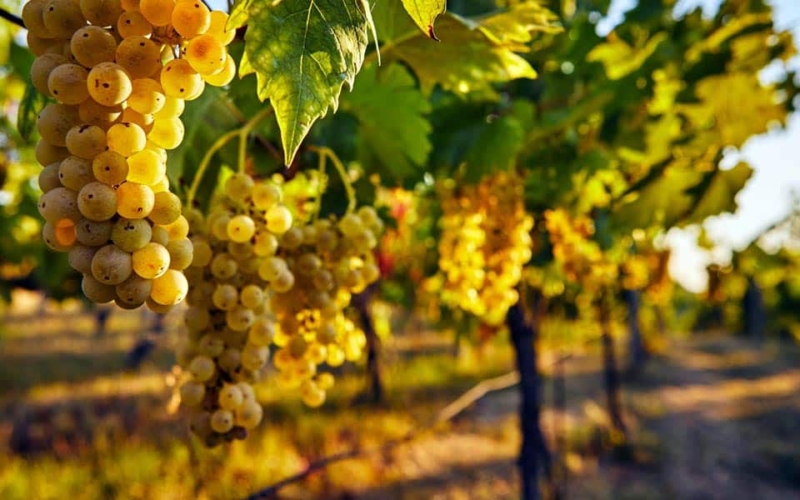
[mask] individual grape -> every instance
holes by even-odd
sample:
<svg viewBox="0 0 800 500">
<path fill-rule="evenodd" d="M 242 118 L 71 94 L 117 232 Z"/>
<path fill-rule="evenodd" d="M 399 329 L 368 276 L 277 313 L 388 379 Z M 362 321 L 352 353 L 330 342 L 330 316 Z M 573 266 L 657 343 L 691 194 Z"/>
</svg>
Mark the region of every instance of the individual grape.
<svg viewBox="0 0 800 500">
<path fill-rule="evenodd" d="M 78 194 L 77 198 L 77 202 L 80 213 L 84 218 L 95 221 L 102 221 L 107 220 L 114 216 L 117 211 L 117 194 L 114 189 L 107 185 L 99 182 L 91 182 L 83 187 Z"/>
<path fill-rule="evenodd" d="M 170 224 L 162 225 L 163 228 L 167 230 L 170 240 L 175 240 L 184 239 L 188 237 L 189 229 L 188 221 L 181 215 L 174 222 Z"/>
<path fill-rule="evenodd" d="M 68 257 L 68 263 L 73 269 L 83 274 L 91 274 L 91 262 L 93 257 L 97 250 L 97 248 L 85 246 L 80 244 L 76 244 L 69 250 Z"/>
<path fill-rule="evenodd" d="M 216 367 L 214 361 L 210 358 L 206 356 L 195 356 L 189 364 L 188 370 L 197 382 L 205 382 L 210 380 L 216 373 Z"/>
<path fill-rule="evenodd" d="M 155 195 L 161 192 L 168 192 L 170 188 L 169 183 L 169 178 L 165 175 L 157 183 L 150 185 L 150 186 Z"/>
<path fill-rule="evenodd" d="M 46 53 L 35 58 L 31 66 L 31 81 L 35 88 L 42 94 L 47 96 L 51 96 L 48 84 L 49 77 L 52 71 L 59 66 L 69 64 L 69 60 L 61 54 Z"/>
<path fill-rule="evenodd" d="M 150 224 L 144 219 L 129 220 L 124 218 L 120 218 L 112 225 L 111 238 L 112 242 L 117 245 L 120 249 L 131 253 L 142 248 L 151 241 L 152 230 Z"/>
<path fill-rule="evenodd" d="M 39 200 L 38 207 L 40 215 L 47 221 L 53 224 L 64 218 L 77 222 L 81 217 L 76 193 L 65 187 L 58 187 L 42 195 Z"/>
<path fill-rule="evenodd" d="M 273 234 L 266 231 L 260 231 L 255 234 L 255 239 L 253 248 L 255 255 L 262 257 L 275 255 L 279 244 L 277 239 Z"/>
<path fill-rule="evenodd" d="M 66 146 L 66 136 L 69 130 L 74 126 L 79 124 L 79 119 L 77 107 L 60 104 L 48 104 L 39 114 L 37 118 L 37 126 L 40 136 L 52 146 L 58 146 L 62 147 Z"/>
<path fill-rule="evenodd" d="M 87 80 L 88 90 L 91 97 L 98 103 L 105 106 L 114 106 L 122 103 L 130 96 L 132 89 L 131 78 L 125 68 L 119 64 L 111 62 L 104 62 L 95 66 L 89 71 Z M 121 45 L 117 47 L 117 52 L 119 52 Z"/>
<path fill-rule="evenodd" d="M 62 186 L 59 176 L 60 161 L 49 165 L 42 169 L 38 177 L 38 185 L 42 193 L 46 193 L 54 189 Z"/>
<path fill-rule="evenodd" d="M 78 243 L 87 246 L 95 247 L 104 245 L 110 241 L 112 225 L 108 220 L 104 221 L 94 221 L 87 219 L 80 219 L 76 225 L 76 235 Z"/>
<path fill-rule="evenodd" d="M 55 223 L 47 222 L 42 226 L 42 239 L 48 248 L 57 252 L 65 252 L 70 251 L 71 245 L 66 243 L 61 243 L 56 225 Z"/>
<path fill-rule="evenodd" d="M 140 0 L 139 5 L 140 12 L 152 25 L 157 27 L 170 25 L 172 19 L 172 13 L 175 7 L 175 0 Z"/>
<path fill-rule="evenodd" d="M 239 301 L 237 288 L 229 284 L 220 284 L 215 289 L 212 296 L 212 302 L 215 307 L 221 310 L 226 311 L 235 307 Z"/>
<path fill-rule="evenodd" d="M 268 347 L 260 346 L 250 343 L 248 343 L 243 349 L 241 353 L 241 363 L 244 368 L 248 370 L 255 371 L 261 370 L 265 366 L 268 361 L 269 355 L 269 351 Z"/>
<path fill-rule="evenodd" d="M 316 383 L 319 388 L 324 391 L 330 390 L 334 385 L 335 382 L 334 377 L 331 373 L 326 372 L 322 372 L 317 375 L 316 379 Z"/>
<path fill-rule="evenodd" d="M 107 141 L 109 150 L 117 152 L 123 156 L 128 157 L 144 149 L 146 145 L 146 135 L 143 129 L 138 125 L 132 123 L 122 122 L 111 126 L 106 133 Z"/>
<path fill-rule="evenodd" d="M 160 110 L 164 105 L 166 97 L 160 84 L 156 81 L 149 78 L 139 78 L 132 81 L 132 92 L 128 100 L 128 106 L 139 113 L 146 114 L 153 114 Z"/>
<path fill-rule="evenodd" d="M 168 242 L 166 247 L 170 255 L 170 269 L 183 270 L 187 268 L 191 265 L 193 258 L 193 245 L 189 239 L 184 239 L 182 240 L 175 240 Z"/>
<path fill-rule="evenodd" d="M 93 125 L 82 125 L 73 127 L 68 132 L 65 140 L 67 149 L 71 154 L 84 159 L 91 160 L 106 150 L 106 134 L 101 127 Z"/>
<path fill-rule="evenodd" d="M 113 26 L 118 18 L 123 12 L 120 0 L 80 0 L 79 4 L 84 17 L 92 24 L 96 26 Z"/>
<path fill-rule="evenodd" d="M 184 135 L 184 127 L 182 121 L 178 118 L 168 118 L 164 119 L 159 119 L 154 121 L 152 130 L 148 133 L 148 140 L 161 147 L 168 150 L 176 148 L 183 141 Z"/>
<path fill-rule="evenodd" d="M 178 118 L 183 112 L 185 108 L 185 102 L 182 98 L 165 95 L 165 101 L 163 107 L 158 111 L 154 113 L 154 118 L 158 120 L 170 118 Z"/>
<path fill-rule="evenodd" d="M 90 274 L 84 274 L 81 284 L 81 288 L 84 295 L 85 296 L 94 303 L 101 304 L 112 302 L 116 296 L 114 286 L 106 285 L 96 280 Z"/>
<path fill-rule="evenodd" d="M 227 13 L 219 10 L 215 10 L 210 12 L 210 24 L 207 33 L 212 36 L 224 46 L 229 45 L 234 39 L 236 35 L 236 31 L 227 29 L 227 24 L 229 17 Z"/>
<path fill-rule="evenodd" d="M 82 13 L 78 2 L 71 0 L 48 0 L 42 12 L 42 20 L 48 35 L 53 38 L 65 39 L 69 39 L 72 34 L 86 24 L 86 20 Z"/>
<path fill-rule="evenodd" d="M 248 330 L 252 325 L 255 319 L 253 311 L 247 308 L 239 306 L 234 306 L 226 312 L 226 324 L 232 331 L 241 332 Z"/>
<path fill-rule="evenodd" d="M 233 411 L 241 405 L 244 399 L 241 389 L 237 385 L 227 384 L 220 389 L 218 396 L 218 404 L 223 409 Z"/>
<path fill-rule="evenodd" d="M 153 285 L 153 281 L 148 279 L 143 278 L 135 274 L 131 274 L 125 281 L 117 285 L 115 289 L 116 297 L 124 304 L 133 308 L 138 307 L 145 303 L 151 292 Z"/>
<path fill-rule="evenodd" d="M 234 427 L 234 417 L 231 411 L 219 409 L 212 414 L 210 424 L 213 431 L 222 434 L 229 432 Z"/>
<path fill-rule="evenodd" d="M 271 283 L 274 290 L 279 293 L 284 293 L 289 291 L 293 287 L 295 283 L 295 279 L 293 274 L 287 269 L 279 274 Z"/>
<path fill-rule="evenodd" d="M 292 215 L 288 208 L 282 205 L 275 205 L 268 210 L 265 216 L 266 226 L 269 231 L 275 234 L 283 234 L 291 228 L 292 220 Z"/>
<path fill-rule="evenodd" d="M 140 276 L 147 279 L 155 279 L 165 274 L 169 268 L 170 258 L 169 253 L 163 245 L 151 241 L 142 248 L 132 253 L 132 262 L 133 270 Z"/>
<path fill-rule="evenodd" d="M 164 274 L 153 279 L 153 285 L 150 297 L 156 302 L 163 305 L 174 305 L 180 303 L 186 296 L 188 292 L 188 282 L 184 274 L 178 270 L 168 269 Z"/>
<path fill-rule="evenodd" d="M 181 215 L 181 202 L 179 197 L 173 193 L 165 191 L 155 194 L 153 208 L 148 217 L 153 223 L 161 225 L 166 225 L 176 222 Z"/>
<path fill-rule="evenodd" d="M 61 219 L 54 224 L 56 242 L 63 247 L 70 248 L 74 245 L 76 241 L 75 222 L 68 219 Z"/>
<path fill-rule="evenodd" d="M 267 318 L 262 317 L 256 320 L 250 328 L 248 336 L 248 340 L 255 345 L 260 346 L 268 346 L 273 340 L 275 336 L 275 323 Z"/>
<path fill-rule="evenodd" d="M 254 400 L 246 400 L 236 409 L 235 416 L 235 421 L 236 425 L 240 426 L 247 430 L 251 430 L 258 426 L 263 417 L 263 408 Z"/>
<path fill-rule="evenodd" d="M 252 201 L 254 206 L 260 210 L 269 210 L 274 206 L 281 202 L 282 194 L 281 190 L 276 185 L 269 183 L 259 183 L 252 187 Z"/>
<path fill-rule="evenodd" d="M 87 160 L 74 156 L 70 156 L 60 163 L 58 176 L 61 184 L 65 187 L 75 192 L 79 191 L 87 184 L 94 181 L 92 170 L 91 162 Z"/>
<path fill-rule="evenodd" d="M 199 0 L 178 0 L 172 12 L 171 19 L 171 23 L 174 29 L 183 37 L 189 39 L 204 33 L 208 30 L 211 25 L 211 17 L 209 9 Z"/>
<path fill-rule="evenodd" d="M 122 250 L 112 243 L 99 248 L 93 257 L 91 265 L 92 277 L 101 283 L 108 285 L 117 285 L 125 281 L 132 274 L 132 261 L 131 254 Z"/>
<path fill-rule="evenodd" d="M 148 149 L 144 149 L 129 156 L 127 160 L 128 168 L 127 181 L 147 185 L 151 185 L 156 183 L 166 175 L 166 164 L 155 151 Z"/>
<path fill-rule="evenodd" d="M 303 230 L 298 227 L 292 227 L 287 230 L 282 236 L 280 240 L 280 246 L 289 250 L 295 250 L 303 244 L 304 238 Z"/>
<path fill-rule="evenodd" d="M 140 0 L 121 0 L 120 2 L 122 7 L 125 12 L 139 12 L 140 8 Z"/>
<path fill-rule="evenodd" d="M 219 40 L 212 35 L 208 34 L 204 34 L 195 37 L 191 39 L 185 48 L 185 58 L 194 70 L 203 75 L 211 75 L 219 72 L 223 69 L 225 60 L 227 53 L 225 46 L 221 44 Z"/>
<path fill-rule="evenodd" d="M 40 139 L 35 146 L 35 159 L 40 165 L 45 166 L 61 161 L 70 155 L 68 150 L 64 147 L 56 146 L 50 143 L 45 139 Z"/>
<path fill-rule="evenodd" d="M 243 173 L 235 173 L 226 180 L 224 187 L 224 194 L 236 202 L 244 202 L 249 199 L 254 185 L 252 178 L 248 175 Z"/>
<path fill-rule="evenodd" d="M 302 401 L 308 406 L 314 408 L 321 406 L 324 404 L 326 398 L 326 394 L 313 380 L 307 380 L 302 383 L 301 390 L 300 388 Z"/>
<path fill-rule="evenodd" d="M 240 297 L 241 304 L 251 309 L 256 309 L 264 302 L 266 297 L 263 290 L 260 286 L 253 284 L 244 287 L 241 292 Z"/>
<path fill-rule="evenodd" d="M 226 54 L 221 70 L 216 73 L 208 75 L 202 75 L 203 80 L 208 84 L 217 87 L 222 87 L 231 83 L 236 75 L 236 63 L 232 56 Z"/>
<path fill-rule="evenodd" d="M 125 182 L 118 187 L 116 191 L 117 205 L 117 213 L 123 217 L 130 219 L 139 219 L 147 217 L 152 210 L 154 203 L 154 194 L 148 186 L 132 182 Z"/>
<path fill-rule="evenodd" d="M 104 106 L 98 103 L 93 99 L 87 99 L 78 105 L 78 113 L 81 122 L 90 125 L 95 125 L 105 130 L 120 119 L 123 110 L 121 105 L 108 106 Z"/>
<path fill-rule="evenodd" d="M 114 62 L 117 45 L 116 38 L 104 28 L 97 26 L 87 26 L 80 29 L 73 34 L 70 40 L 70 48 L 72 55 L 78 63 L 85 67 L 90 68 L 104 62 Z"/>
<path fill-rule="evenodd" d="M 230 219 L 227 225 L 227 234 L 231 241 L 241 243 L 249 241 L 255 235 L 255 223 L 252 218 L 246 215 L 237 215 Z"/>
<path fill-rule="evenodd" d="M 164 65 L 161 74 L 160 82 L 167 96 L 178 98 L 185 100 L 192 100 L 198 97 L 202 93 L 204 86 L 203 80 L 199 73 L 193 69 L 189 62 L 184 59 L 174 59 Z"/>
<path fill-rule="evenodd" d="M 94 158 L 92 162 L 92 172 L 97 181 L 112 186 L 117 186 L 123 183 L 127 177 L 129 168 L 128 163 L 124 156 L 114 151 L 105 151 Z"/>
<path fill-rule="evenodd" d="M 261 279 L 268 282 L 271 282 L 277 279 L 281 273 L 288 270 L 286 263 L 281 257 L 270 257 L 263 260 L 258 270 L 258 274 Z"/>
<path fill-rule="evenodd" d="M 340 220 L 339 224 L 339 228 L 343 234 L 347 237 L 352 237 L 359 233 L 363 230 L 363 222 L 357 214 L 353 213 L 348 213 Z"/>
<path fill-rule="evenodd" d="M 239 369 L 241 357 L 240 352 L 237 348 L 227 348 L 217 359 L 217 363 L 222 370 L 226 372 L 231 373 Z"/>
<path fill-rule="evenodd" d="M 199 382 L 193 381 L 188 381 L 182 385 L 180 389 L 181 403 L 189 407 L 199 406 L 204 400 L 206 392 L 205 385 Z"/>
<path fill-rule="evenodd" d="M 30 0 L 23 5 L 21 16 L 23 20 L 23 23 L 29 32 L 39 37 L 50 37 L 48 30 L 45 26 L 43 20 L 43 12 L 46 7 L 47 0 Z"/>
<path fill-rule="evenodd" d="M 213 256 L 213 252 L 208 242 L 201 240 L 193 240 L 193 258 L 191 266 L 194 267 L 205 267 L 209 265 Z"/>
<path fill-rule="evenodd" d="M 152 114 L 142 114 L 129 107 L 124 110 L 121 118 L 121 122 L 126 122 L 137 125 L 144 131 L 147 136 L 151 130 L 155 121 Z"/>
<path fill-rule="evenodd" d="M 37 57 L 41 56 L 47 53 L 56 53 L 63 56 L 63 50 L 60 50 L 61 40 L 48 38 L 46 39 L 35 35 L 29 31 L 26 36 L 26 42 L 29 49 L 32 54 Z"/>
<path fill-rule="evenodd" d="M 117 31 L 123 39 L 136 36 L 149 37 L 152 35 L 153 27 L 144 17 L 139 11 L 132 11 L 130 12 L 126 12 L 120 15 L 116 23 Z"/>
</svg>

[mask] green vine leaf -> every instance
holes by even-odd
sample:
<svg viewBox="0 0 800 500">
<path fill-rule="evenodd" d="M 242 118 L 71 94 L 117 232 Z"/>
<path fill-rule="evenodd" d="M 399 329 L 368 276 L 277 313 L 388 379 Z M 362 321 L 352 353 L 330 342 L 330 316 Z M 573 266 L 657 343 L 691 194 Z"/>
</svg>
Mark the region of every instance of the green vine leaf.
<svg viewBox="0 0 800 500">
<path fill-rule="evenodd" d="M 437 17 L 445 12 L 446 8 L 446 4 L 445 0 L 401 0 L 406 11 L 420 29 L 424 33 L 433 40 L 439 40 L 434 31 L 434 24 Z"/>
<path fill-rule="evenodd" d="M 383 166 L 381 170 L 396 179 L 403 179 L 417 172 L 419 167 L 425 164 L 431 149 L 429 137 L 431 126 L 425 115 L 430 111 L 430 104 L 417 87 L 413 76 L 401 65 L 393 64 L 379 72 L 375 64 L 366 66 L 358 78 L 358 83 L 353 92 L 342 97 L 342 110 L 355 116 L 359 124 L 359 148 L 362 159 L 374 165 Z"/>
<path fill-rule="evenodd" d="M 284 0 L 279 3 L 244 1 L 237 5 L 232 14 L 229 26 L 249 25 L 245 37 L 245 53 L 239 67 L 240 76 L 256 73 L 258 97 L 262 100 L 270 99 L 279 125 L 286 164 L 290 164 L 314 122 L 326 115 L 329 108 L 336 111 L 343 84 L 352 89 L 355 77 L 363 63 L 368 40 L 369 21 L 361 6 L 351 0 Z"/>
</svg>

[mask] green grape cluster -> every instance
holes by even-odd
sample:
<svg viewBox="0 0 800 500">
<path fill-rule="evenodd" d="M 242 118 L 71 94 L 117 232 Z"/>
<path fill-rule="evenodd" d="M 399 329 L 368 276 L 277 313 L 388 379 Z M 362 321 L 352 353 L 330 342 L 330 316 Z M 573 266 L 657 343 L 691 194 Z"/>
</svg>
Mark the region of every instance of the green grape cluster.
<svg viewBox="0 0 800 500">
<path fill-rule="evenodd" d="M 195 209 L 188 213 L 195 254 L 187 275 L 191 287 L 185 319 L 190 341 L 180 358 L 189 376 L 181 387 L 182 403 L 189 413 L 193 432 L 211 446 L 233 439 L 243 439 L 262 417 L 262 411 L 252 399 L 252 383 L 259 380 L 270 358 L 270 346 L 277 348 L 272 360 L 283 385 L 300 389 L 303 401 L 311 407 L 324 404 L 327 389 L 333 385 L 332 374 L 319 372 L 319 365 L 337 366 L 360 357 L 365 344 L 364 334 L 344 313 L 352 293 L 360 292 L 380 276 L 372 254 L 383 223 L 372 208 L 364 208 L 339 220 L 327 219 L 310 222 L 297 221 L 283 199 L 284 187 L 279 182 L 265 181 L 254 182 L 247 174 L 234 174 L 225 183 L 221 194 L 214 199 L 208 218 Z M 238 391 L 244 394 L 244 398 L 229 395 Z"/>
<path fill-rule="evenodd" d="M 40 139 L 36 147 L 36 160 L 44 167 L 38 179 L 42 194 L 38 208 L 45 221 L 42 232 L 45 243 L 53 250 L 69 253 L 69 264 L 84 275 L 82 286 L 85 296 L 96 303 L 116 302 L 120 307 L 135 308 L 147 303 L 153 311 L 164 312 L 183 300 L 188 290 L 183 271 L 192 260 L 192 244 L 187 238 L 188 224 L 181 214 L 181 200 L 170 191 L 166 173 L 167 151 L 180 145 L 185 131 L 180 118 L 185 101 L 199 97 L 206 83 L 223 86 L 232 80 L 236 65 L 225 49 L 236 33 L 226 30 L 227 13 L 210 11 L 200 0 L 30 0 L 23 6 L 22 17 L 28 31 L 28 45 L 36 57 L 31 68 L 31 82 L 39 92 L 56 100 L 41 110 L 36 120 Z"/>
<path fill-rule="evenodd" d="M 485 177 L 475 186 L 456 186 L 451 182 L 440 185 L 439 193 L 443 214 L 440 220 L 441 234 L 439 241 L 439 273 L 429 282 L 431 288 L 438 290 L 444 303 L 451 307 L 457 307 L 476 315 L 486 324 L 497 325 L 503 322 L 507 311 L 518 299 L 516 287 L 522 277 L 522 268 L 531 257 L 533 218 L 525 212 L 523 196 L 523 183 L 517 175 L 505 171 Z"/>
</svg>

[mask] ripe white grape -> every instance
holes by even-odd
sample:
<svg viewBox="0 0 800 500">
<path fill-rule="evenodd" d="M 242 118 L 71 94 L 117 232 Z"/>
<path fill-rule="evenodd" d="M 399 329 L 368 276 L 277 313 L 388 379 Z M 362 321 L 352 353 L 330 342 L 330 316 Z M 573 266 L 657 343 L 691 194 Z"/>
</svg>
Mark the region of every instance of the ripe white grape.
<svg viewBox="0 0 800 500">
<path fill-rule="evenodd" d="M 110 241 L 112 225 L 109 220 L 101 221 L 94 221 L 83 218 L 76 223 L 76 234 L 77 240 L 80 244 L 88 246 L 95 247 L 104 245 Z"/>
<path fill-rule="evenodd" d="M 163 275 L 156 277 L 153 281 L 153 285 L 150 297 L 154 302 L 164 305 L 174 305 L 180 303 L 186 296 L 188 292 L 188 282 L 184 274 L 178 270 L 168 269 Z"/>
<path fill-rule="evenodd" d="M 117 186 L 121 184 L 126 180 L 128 173 L 128 163 L 124 156 L 114 151 L 105 151 L 93 159 L 92 164 L 92 169 L 94 177 L 100 182 L 112 186 Z"/>
<path fill-rule="evenodd" d="M 112 125 L 108 130 L 106 136 L 109 150 L 117 152 L 126 157 L 128 157 L 144 149 L 146 145 L 146 135 L 143 129 L 137 124 L 127 122 L 123 122 Z"/>
<path fill-rule="evenodd" d="M 58 187 L 62 187 L 59 177 L 59 173 L 60 161 L 49 165 L 42 169 L 38 177 L 38 185 L 42 193 L 46 193 Z"/>
<path fill-rule="evenodd" d="M 47 221 L 53 224 L 64 218 L 77 222 L 81 217 L 81 213 L 79 210 L 78 196 L 75 192 L 65 187 L 58 187 L 42 195 L 39 200 L 38 207 L 40 215 Z"/>
<path fill-rule="evenodd" d="M 189 39 L 206 32 L 211 25 L 211 17 L 209 9 L 199 0 L 178 0 L 171 14 L 171 23 L 174 29 L 183 37 Z"/>
<path fill-rule="evenodd" d="M 91 182 L 83 187 L 78 194 L 77 198 L 77 202 L 80 213 L 84 218 L 95 221 L 102 221 L 107 220 L 114 216 L 117 211 L 117 194 L 114 189 L 107 185 L 99 182 Z"/>
<path fill-rule="evenodd" d="M 116 296 L 122 303 L 131 307 L 138 307 L 145 303 L 151 293 L 153 285 L 153 281 L 141 277 L 135 274 L 131 274 L 125 281 L 117 285 L 115 289 Z"/>
<path fill-rule="evenodd" d="M 39 114 L 37 118 L 37 126 L 40 136 L 52 146 L 58 146 L 62 147 L 66 146 L 66 135 L 71 128 L 79 124 L 79 118 L 76 106 L 69 106 L 62 104 L 48 104 Z"/>
<path fill-rule="evenodd" d="M 152 231 L 150 223 L 143 219 L 137 219 L 131 220 L 123 218 L 119 218 L 112 226 L 111 239 L 120 249 L 131 253 L 142 248 L 151 241 Z"/>
<path fill-rule="evenodd" d="M 91 160 L 106 150 L 107 146 L 106 141 L 106 132 L 101 128 L 94 125 L 82 125 L 73 127 L 68 132 L 65 140 L 67 149 L 71 154 L 84 159 Z"/>
<path fill-rule="evenodd" d="M 69 39 L 72 34 L 86 24 L 86 20 L 80 9 L 79 3 L 72 0 L 47 0 L 44 8 L 42 12 L 42 20 L 47 33 L 52 38 Z"/>
<path fill-rule="evenodd" d="M 99 126 L 105 131 L 113 124 L 118 122 L 121 117 L 123 110 L 121 105 L 105 106 L 98 103 L 93 99 L 87 99 L 78 105 L 78 112 L 80 121 L 86 124 Z"/>
<path fill-rule="evenodd" d="M 92 277 L 101 283 L 107 285 L 117 285 L 125 281 L 132 274 L 132 263 L 131 254 L 122 250 L 112 243 L 99 248 L 93 257 L 91 267 Z"/>
<path fill-rule="evenodd" d="M 204 384 L 194 381 L 188 381 L 182 385 L 180 389 L 181 403 L 187 406 L 193 407 L 194 406 L 198 406 L 203 402 L 206 393 Z"/>
<path fill-rule="evenodd" d="M 69 64 L 69 60 L 61 54 L 49 53 L 45 53 L 35 59 L 31 66 L 31 81 L 35 88 L 42 94 L 47 96 L 51 96 L 48 84 L 48 80 L 51 73 L 54 69 L 62 65 Z"/>
<path fill-rule="evenodd" d="M 119 64 L 111 62 L 104 62 L 93 67 L 89 72 L 87 80 L 88 90 L 91 97 L 98 103 L 105 106 L 112 106 L 120 104 L 126 100 L 130 95 L 132 91 L 132 87 L 131 78 L 125 68 Z M 121 46 L 117 46 L 118 53 Z"/>
<path fill-rule="evenodd" d="M 165 64 L 161 72 L 160 82 L 167 96 L 188 100 L 196 99 L 202 92 L 204 88 L 204 82 L 200 74 L 184 59 L 175 59 Z"/>
<path fill-rule="evenodd" d="M 73 56 L 78 63 L 85 67 L 90 68 L 104 62 L 114 62 L 117 45 L 116 38 L 104 28 L 97 26 L 87 26 L 80 29 L 73 34 L 70 40 L 70 49 Z"/>
<path fill-rule="evenodd" d="M 74 156 L 70 156 L 64 160 L 59 164 L 58 177 L 61 184 L 65 187 L 75 192 L 79 191 L 87 184 L 94 181 L 91 162 L 87 160 Z"/>
<path fill-rule="evenodd" d="M 120 0 L 80 0 L 79 4 L 84 17 L 92 24 L 96 26 L 113 26 L 118 18 L 123 12 Z"/>
<path fill-rule="evenodd" d="M 134 252 L 132 256 L 132 265 L 133 269 L 139 276 L 149 279 L 155 279 L 165 274 L 169 268 L 169 253 L 163 245 L 151 241 L 142 248 Z"/>
</svg>

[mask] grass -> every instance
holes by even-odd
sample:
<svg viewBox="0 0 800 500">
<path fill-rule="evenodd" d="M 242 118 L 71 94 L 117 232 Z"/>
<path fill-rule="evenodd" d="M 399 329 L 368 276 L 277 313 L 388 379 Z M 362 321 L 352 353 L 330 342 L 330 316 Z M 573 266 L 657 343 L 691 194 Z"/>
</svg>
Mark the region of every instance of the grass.
<svg viewBox="0 0 800 500">
<path fill-rule="evenodd" d="M 27 422 L 27 435 L 38 439 L 38 445 L 25 457 L 6 450 L 0 456 L 0 496 L 3 500 L 66 498 L 218 499 L 239 498 L 302 470 L 311 460 L 357 447 L 369 447 L 396 439 L 430 421 L 435 412 L 480 380 L 506 372 L 512 367 L 510 349 L 503 343 L 489 344 L 483 352 L 465 351 L 459 359 L 443 353 L 409 357 L 398 356 L 385 368 L 386 402 L 377 408 L 355 403 L 364 389 L 364 380 L 359 367 L 352 367 L 337 378 L 337 385 L 323 409 L 311 410 L 303 406 L 296 394 L 283 392 L 270 381 L 260 385 L 258 395 L 265 407 L 265 421 L 247 440 L 206 451 L 189 438 L 179 414 L 169 412 L 172 398 L 171 355 L 162 349 L 141 373 L 120 373 L 124 350 L 133 340 L 129 323 L 117 323 L 107 338 L 92 338 L 90 324 L 81 317 L 61 329 L 48 318 L 33 335 L 24 336 L 15 331 L 5 338 L 0 357 L 0 441 L 6 441 L 15 422 Z M 340 491 L 375 487 L 399 476 L 397 472 L 379 465 L 380 458 L 368 457 L 335 465 L 295 490 L 314 497 L 332 489 Z"/>
</svg>

